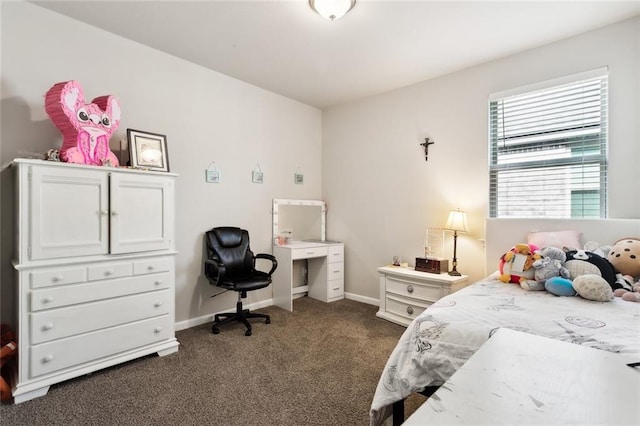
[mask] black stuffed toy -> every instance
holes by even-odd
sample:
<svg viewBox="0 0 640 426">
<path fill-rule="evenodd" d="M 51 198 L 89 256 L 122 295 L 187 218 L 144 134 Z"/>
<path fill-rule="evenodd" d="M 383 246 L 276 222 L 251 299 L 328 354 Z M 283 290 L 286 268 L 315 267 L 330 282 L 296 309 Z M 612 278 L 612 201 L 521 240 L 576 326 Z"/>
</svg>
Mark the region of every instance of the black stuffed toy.
<svg viewBox="0 0 640 426">
<path fill-rule="evenodd" d="M 579 276 L 589 274 L 599 275 L 610 285 L 612 290 L 623 287 L 617 281 L 615 269 L 611 263 L 605 258 L 593 252 L 584 250 L 570 250 L 566 252 L 566 259 L 565 267 L 569 270 L 572 281 Z"/>
</svg>

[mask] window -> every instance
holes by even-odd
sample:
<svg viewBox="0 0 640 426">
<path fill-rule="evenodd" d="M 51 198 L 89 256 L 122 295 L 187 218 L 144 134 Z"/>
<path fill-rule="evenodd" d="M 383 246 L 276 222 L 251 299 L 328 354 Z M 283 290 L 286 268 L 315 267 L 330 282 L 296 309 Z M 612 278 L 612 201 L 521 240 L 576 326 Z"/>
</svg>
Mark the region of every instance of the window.
<svg viewBox="0 0 640 426">
<path fill-rule="evenodd" d="M 489 119 L 490 217 L 509 218 L 606 218 L 607 154 L 607 107 L 608 103 L 607 86 L 608 80 L 606 68 L 592 71 L 532 87 L 491 95 L 489 101 Z"/>
</svg>

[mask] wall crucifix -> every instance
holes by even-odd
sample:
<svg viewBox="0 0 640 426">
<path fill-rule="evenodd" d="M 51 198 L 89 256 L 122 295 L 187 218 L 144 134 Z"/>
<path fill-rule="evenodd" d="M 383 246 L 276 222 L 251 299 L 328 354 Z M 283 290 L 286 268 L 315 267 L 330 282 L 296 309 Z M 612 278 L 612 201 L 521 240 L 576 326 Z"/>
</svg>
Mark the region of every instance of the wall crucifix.
<svg viewBox="0 0 640 426">
<path fill-rule="evenodd" d="M 429 145 L 431 145 L 435 143 L 436 142 L 429 140 L 431 139 L 427 137 L 426 139 L 425 137 L 425 142 L 424 142 L 419 145 L 423 146 L 425 154 L 425 161 L 429 160 L 428 159 L 428 153 Z"/>
</svg>

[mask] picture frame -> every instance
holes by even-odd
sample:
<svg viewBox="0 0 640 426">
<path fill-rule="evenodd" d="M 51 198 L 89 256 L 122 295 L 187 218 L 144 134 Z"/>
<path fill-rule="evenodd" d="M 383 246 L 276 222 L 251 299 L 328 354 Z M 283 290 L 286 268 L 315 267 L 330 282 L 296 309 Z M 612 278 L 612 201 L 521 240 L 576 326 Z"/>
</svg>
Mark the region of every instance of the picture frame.
<svg viewBox="0 0 640 426">
<path fill-rule="evenodd" d="M 169 167 L 167 149 L 167 143 L 165 135 L 132 129 L 127 129 L 127 137 L 131 167 L 136 168 L 154 171 L 169 172 Z"/>
</svg>

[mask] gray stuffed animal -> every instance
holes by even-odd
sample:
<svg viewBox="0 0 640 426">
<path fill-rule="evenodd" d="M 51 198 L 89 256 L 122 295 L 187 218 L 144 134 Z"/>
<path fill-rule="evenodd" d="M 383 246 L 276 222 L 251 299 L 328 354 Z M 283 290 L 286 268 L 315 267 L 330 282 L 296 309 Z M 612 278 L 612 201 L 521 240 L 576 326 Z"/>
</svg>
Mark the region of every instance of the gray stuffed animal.
<svg viewBox="0 0 640 426">
<path fill-rule="evenodd" d="M 544 247 L 538 253 L 543 257 L 540 259 L 535 261 L 532 265 L 534 269 L 534 280 L 541 285 L 541 288 L 531 288 L 531 290 L 544 290 L 544 285 L 547 279 L 558 276 L 569 279 L 570 275 L 569 270 L 565 267 L 566 257 L 564 250 L 554 247 Z"/>
</svg>

